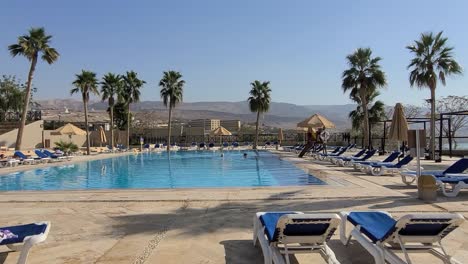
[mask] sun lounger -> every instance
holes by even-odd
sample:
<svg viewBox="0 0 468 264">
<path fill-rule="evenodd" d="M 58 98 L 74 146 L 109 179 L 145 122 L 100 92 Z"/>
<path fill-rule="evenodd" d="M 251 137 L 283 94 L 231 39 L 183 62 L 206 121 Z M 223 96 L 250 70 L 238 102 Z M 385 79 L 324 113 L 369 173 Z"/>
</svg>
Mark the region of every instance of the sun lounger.
<svg viewBox="0 0 468 264">
<path fill-rule="evenodd" d="M 20 165 L 20 161 L 16 159 L 13 159 L 9 158 L 11 159 L 0 160 L 0 167 L 16 167 L 19 163 Z"/>
<path fill-rule="evenodd" d="M 330 160 L 331 163 L 336 164 L 338 163 L 338 159 L 339 160 L 347 158 L 358 158 L 365 154 L 367 151 L 367 149 L 362 149 L 354 155 L 352 156 L 345 156 L 331 157 Z"/>
<path fill-rule="evenodd" d="M 25 264 L 29 255 L 29 251 L 33 246 L 46 240 L 51 226 L 50 222 L 39 222 L 30 224 L 13 226 L 7 227 L 0 227 L 0 245 L 5 245 L 10 249 L 14 251 L 20 251 L 20 255 L 17 264 Z"/>
<path fill-rule="evenodd" d="M 323 145 L 319 145 L 314 149 L 313 147 L 309 152 L 311 157 L 315 159 L 319 159 L 325 155 L 326 156 L 331 155 L 329 156 L 335 155 L 344 149 L 343 147 L 336 147 L 334 150 L 327 154 L 320 153 L 318 153 L 324 149 L 324 147 Z"/>
<path fill-rule="evenodd" d="M 19 158 L 20 163 L 27 165 L 30 165 L 35 164 L 35 159 L 27 157 L 27 156 L 20 151 L 15 151 L 13 156 Z"/>
<path fill-rule="evenodd" d="M 414 158 L 409 155 L 408 155 L 402 159 L 398 162 L 394 164 L 392 163 L 383 163 L 385 162 L 379 163 L 373 163 L 369 165 L 366 165 L 362 166 L 361 171 L 374 176 L 380 176 L 386 173 L 392 173 L 399 172 L 406 169 L 408 165 L 413 159 Z"/>
<path fill-rule="evenodd" d="M 53 160 L 64 161 L 64 160 L 71 159 L 71 157 L 64 156 L 60 156 L 50 152 L 51 151 L 49 151 L 45 149 L 42 152 Z"/>
<path fill-rule="evenodd" d="M 446 174 L 461 174 L 466 170 L 468 169 L 468 158 L 462 158 L 454 163 L 446 169 L 442 171 L 441 170 L 437 171 L 421 171 L 421 175 L 431 175 L 437 178 L 438 177 L 444 177 L 448 175 Z M 400 174 L 402 178 L 403 183 L 407 184 L 408 185 L 412 184 L 417 179 L 417 175 L 416 171 L 413 171 L 408 170 L 404 171 L 400 171 Z"/>
<path fill-rule="evenodd" d="M 449 197 L 456 197 L 462 189 L 467 189 L 468 187 L 468 174 L 447 174 L 447 176 L 441 177 L 435 177 L 436 181 L 436 183 L 441 190 L 444 196 Z"/>
<path fill-rule="evenodd" d="M 35 154 L 45 162 L 48 162 L 52 160 L 51 158 L 39 150 L 35 150 Z M 56 161 L 58 161 L 57 159 Z"/>
<path fill-rule="evenodd" d="M 400 152 L 396 151 L 394 152 L 393 152 L 384 159 L 385 160 L 379 161 L 353 161 L 352 163 L 355 170 L 361 170 L 362 167 L 367 165 L 380 164 L 394 164 L 391 162 L 394 162 L 401 154 Z"/>
<path fill-rule="evenodd" d="M 336 153 L 330 153 L 328 154 L 318 153 L 315 155 L 314 156 L 315 159 L 322 160 L 326 160 L 326 159 L 330 160 L 332 158 L 340 156 L 346 152 L 347 150 L 346 148 L 342 148 Z"/>
<path fill-rule="evenodd" d="M 423 250 L 428 251 L 446 263 L 459 263 L 447 254 L 441 243 L 443 238 L 458 227 L 464 222 L 464 218 L 460 214 L 444 213 L 432 213 L 410 214 L 402 216 L 400 219 L 396 220 L 389 214 L 385 212 L 341 212 L 340 239 L 345 246 L 353 238 L 363 246 L 374 258 L 376 264 L 384 264 L 387 262 L 393 264 L 398 264 L 411 263 L 409 253 Z M 346 223 L 348 222 L 354 226 L 349 235 L 346 232 Z M 405 260 L 397 256 L 394 252 L 402 250 Z"/>
<path fill-rule="evenodd" d="M 335 256 L 334 252 L 328 247 L 327 243 L 337 228 L 340 222 L 339 216 L 335 214 L 304 214 L 301 212 L 258 212 L 254 217 L 253 243 L 254 247 L 258 241 L 262 249 L 265 261 L 265 263 L 273 263 L 277 264 L 290 263 L 289 254 L 310 253 L 313 251 L 320 252 L 326 258 L 328 263 L 339 263 Z"/>
<path fill-rule="evenodd" d="M 362 157 L 358 157 L 354 158 L 353 157 L 349 158 L 345 158 L 337 160 L 337 165 L 340 166 L 346 166 L 352 164 L 353 161 L 366 161 L 375 155 L 376 151 L 375 148 L 374 150 L 370 150 L 365 153 Z"/>
</svg>

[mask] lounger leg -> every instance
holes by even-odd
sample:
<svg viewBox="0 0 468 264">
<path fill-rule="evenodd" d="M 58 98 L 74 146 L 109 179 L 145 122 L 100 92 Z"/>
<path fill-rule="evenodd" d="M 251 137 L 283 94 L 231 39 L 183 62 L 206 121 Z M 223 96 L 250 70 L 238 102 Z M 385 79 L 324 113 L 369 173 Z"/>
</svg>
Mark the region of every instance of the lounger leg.
<svg viewBox="0 0 468 264">
<path fill-rule="evenodd" d="M 375 264 L 385 264 L 385 260 L 384 255 L 382 251 L 377 245 L 370 242 L 363 237 L 357 229 L 355 229 L 351 231 L 351 236 L 355 238 L 357 242 L 359 242 L 374 258 Z"/>
<path fill-rule="evenodd" d="M 26 242 L 22 247 L 19 258 L 17 263 L 20 264 L 26 264 L 29 253 L 29 250 L 32 248 L 33 244 Z"/>
<path fill-rule="evenodd" d="M 324 250 L 325 254 L 327 257 L 327 263 L 330 264 L 339 264 L 341 263 L 337 260 L 335 255 L 333 251 L 329 248 L 327 244 L 324 245 Z"/>
</svg>

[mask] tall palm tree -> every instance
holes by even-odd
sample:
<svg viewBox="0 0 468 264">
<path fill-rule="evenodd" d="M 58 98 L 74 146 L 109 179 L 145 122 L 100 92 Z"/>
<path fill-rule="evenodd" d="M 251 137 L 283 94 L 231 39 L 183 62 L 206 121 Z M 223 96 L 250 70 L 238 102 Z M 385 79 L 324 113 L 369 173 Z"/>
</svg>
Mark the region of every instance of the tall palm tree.
<svg viewBox="0 0 468 264">
<path fill-rule="evenodd" d="M 90 71 L 82 70 L 81 74 L 76 74 L 76 78 L 73 82 L 74 88 L 72 88 L 70 92 L 72 95 L 76 93 L 81 93 L 83 102 L 85 119 L 87 144 L 87 155 L 90 155 L 90 139 L 89 135 L 88 112 L 88 105 L 90 94 L 99 95 L 98 86 L 98 81 L 96 77 L 96 73 Z"/>
<path fill-rule="evenodd" d="M 26 122 L 27 113 L 30 99 L 32 83 L 35 70 L 39 57 L 41 54 L 41 59 L 50 64 L 54 63 L 58 58 L 59 54 L 56 49 L 50 46 L 52 35 L 47 35 L 44 28 L 30 28 L 29 34 L 18 37 L 18 42 L 9 46 L 8 49 L 13 57 L 20 55 L 26 57 L 30 62 L 30 67 L 26 87 L 20 125 L 18 131 L 15 149 L 21 149 L 23 133 Z"/>
<path fill-rule="evenodd" d="M 130 130 L 131 122 L 130 118 L 131 114 L 130 109 L 130 104 L 137 102 L 139 102 L 140 98 L 140 90 L 146 82 L 142 80 L 137 77 L 137 73 L 133 71 L 127 71 L 123 78 L 123 88 L 119 98 L 120 101 L 124 102 L 127 108 L 127 148 L 131 147 L 130 146 Z"/>
<path fill-rule="evenodd" d="M 123 85 L 122 76 L 117 74 L 109 73 L 103 77 L 103 81 L 101 83 L 101 87 L 102 101 L 108 100 L 109 111 L 110 115 L 111 139 L 111 143 L 110 145 L 113 151 L 114 148 L 114 113 L 115 99 L 121 92 Z"/>
<path fill-rule="evenodd" d="M 371 125 L 376 123 L 380 121 L 386 117 L 385 106 L 383 102 L 379 100 L 374 101 L 380 92 L 376 91 L 368 97 L 368 100 L 370 108 L 368 108 L 369 122 Z M 355 130 L 359 130 L 362 126 L 364 118 L 362 107 L 359 102 L 359 98 L 356 98 L 358 105 L 355 110 L 354 110 L 349 113 L 349 117 L 352 122 L 352 128 Z"/>
<path fill-rule="evenodd" d="M 182 102 L 183 98 L 183 90 L 185 81 L 181 79 L 182 75 L 176 71 L 165 71 L 162 78 L 159 83 L 159 85 L 161 88 L 160 95 L 163 100 L 163 104 L 167 107 L 169 107 L 168 133 L 167 145 L 167 149 L 169 152 L 170 147 L 172 116 L 172 110 L 178 103 Z"/>
<path fill-rule="evenodd" d="M 367 146 L 371 144 L 369 136 L 369 112 L 368 108 L 369 100 L 368 101 L 369 96 L 379 88 L 386 86 L 386 77 L 379 64 L 381 57 L 372 57 L 372 52 L 370 48 L 359 48 L 354 52 L 346 57 L 349 68 L 342 73 L 342 88 L 344 92 L 350 92 L 350 98 L 354 100 L 358 98 L 363 112 L 363 131 L 364 141 Z"/>
<path fill-rule="evenodd" d="M 269 81 L 261 82 L 257 80 L 251 83 L 250 97 L 248 98 L 249 106 L 251 112 L 257 112 L 256 125 L 256 135 L 254 144 L 253 149 L 257 149 L 258 143 L 259 126 L 259 122 L 260 114 L 263 113 L 268 112 L 269 110 L 271 99 L 270 95 L 271 91 L 269 87 L 270 83 Z"/>
<path fill-rule="evenodd" d="M 460 66 L 455 60 L 452 52 L 454 48 L 446 46 L 447 38 L 442 37 L 442 31 L 435 35 L 432 33 L 421 34 L 420 39 L 415 41 L 414 44 L 406 47 L 414 56 L 407 68 L 410 70 L 409 80 L 411 87 L 416 86 L 420 88 L 428 87 L 431 92 L 431 112 L 430 141 L 430 154 L 432 159 L 434 158 L 435 150 L 435 92 L 438 80 L 445 86 L 446 84 L 446 76 L 454 74 L 461 74 L 462 70 Z"/>
</svg>

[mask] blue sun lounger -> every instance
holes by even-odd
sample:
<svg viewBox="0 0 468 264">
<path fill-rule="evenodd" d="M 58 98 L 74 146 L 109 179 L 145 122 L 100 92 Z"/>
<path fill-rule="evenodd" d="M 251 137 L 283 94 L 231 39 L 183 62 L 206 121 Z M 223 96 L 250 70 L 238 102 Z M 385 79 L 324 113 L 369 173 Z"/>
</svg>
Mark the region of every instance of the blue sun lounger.
<svg viewBox="0 0 468 264">
<path fill-rule="evenodd" d="M 253 223 L 254 224 L 253 237 L 254 247 L 258 241 L 262 249 L 264 257 L 265 263 L 286 264 L 290 263 L 289 255 L 304 253 L 319 252 L 327 259 L 328 263 L 339 264 L 333 251 L 328 247 L 327 243 L 337 228 L 340 222 L 340 217 L 336 214 L 305 214 L 301 212 L 259 212 L 254 216 Z"/>
<path fill-rule="evenodd" d="M 334 164 L 337 164 L 338 160 L 344 159 L 347 158 L 358 158 L 365 154 L 367 150 L 368 149 L 363 149 L 361 150 L 352 156 L 342 156 L 334 157 L 330 158 L 330 162 Z"/>
<path fill-rule="evenodd" d="M 344 212 L 340 213 L 342 223 L 340 226 L 340 241 L 347 246 L 352 237 L 363 246 L 374 258 L 376 264 L 383 264 L 387 263 L 396 264 L 412 263 L 408 253 L 422 250 L 430 252 L 436 257 L 440 258 L 446 263 L 459 263 L 447 254 L 440 241 L 451 232 L 460 226 L 464 222 L 464 218 L 460 214 L 448 213 L 432 213 L 406 214 L 396 221 L 388 212 Z M 348 222 L 355 227 L 348 236 L 346 230 L 346 223 Z M 405 261 L 395 254 L 396 251 L 402 251 L 404 255 Z"/>
<path fill-rule="evenodd" d="M 33 246 L 46 240 L 51 226 L 50 222 L 39 222 L 23 225 L 12 226 L 6 227 L 0 227 L 0 245 L 5 245 L 10 249 L 14 251 L 20 251 L 20 255 L 17 264 L 25 264 L 29 255 L 29 251 Z"/>
<path fill-rule="evenodd" d="M 36 160 L 32 158 L 27 157 L 27 156 L 20 151 L 15 151 L 13 156 L 19 158 L 19 160 L 21 164 L 28 164 L 30 165 L 35 164 Z"/>
<path fill-rule="evenodd" d="M 67 159 L 67 157 L 63 156 L 59 156 L 53 153 L 52 153 L 46 149 L 45 150 L 44 148 L 43 153 L 49 157 L 54 160 L 62 161 Z"/>
<path fill-rule="evenodd" d="M 334 153 L 326 154 L 319 154 L 317 153 L 314 157 L 319 160 L 331 159 L 335 157 L 341 156 L 343 154 L 347 151 L 347 148 L 341 148 L 338 152 Z"/>
<path fill-rule="evenodd" d="M 353 165 L 355 170 L 360 170 L 362 166 L 378 164 L 383 165 L 388 164 L 386 165 L 393 164 L 393 163 L 401 154 L 401 152 L 396 151 L 394 152 L 393 152 L 384 159 L 385 160 L 379 161 L 353 161 Z"/>
<path fill-rule="evenodd" d="M 352 158 L 354 157 L 348 158 L 344 158 L 337 161 L 337 165 L 340 166 L 346 166 L 352 164 L 353 161 L 366 161 L 372 157 L 373 156 L 374 156 L 377 151 L 376 149 L 375 149 L 367 151 L 362 157 Z"/>
<path fill-rule="evenodd" d="M 369 165 L 362 166 L 361 171 L 374 176 L 380 176 L 386 173 L 390 173 L 399 172 L 405 169 L 408 165 L 413 159 L 409 154 L 402 159 L 398 162 L 394 164 L 392 163 L 373 163 Z"/>
<path fill-rule="evenodd" d="M 468 158 L 462 158 L 454 163 L 450 166 L 444 170 L 428 171 L 424 171 L 426 170 L 421 171 L 421 175 L 431 175 L 437 178 L 440 177 L 444 177 L 451 174 L 461 174 L 466 170 L 468 169 Z M 407 171 L 400 171 L 400 174 L 402 178 L 403 183 L 407 184 L 408 185 L 412 184 L 417 178 L 417 172 L 415 171 L 405 170 Z M 462 175 L 460 176 L 464 176 L 466 175 Z"/>
</svg>

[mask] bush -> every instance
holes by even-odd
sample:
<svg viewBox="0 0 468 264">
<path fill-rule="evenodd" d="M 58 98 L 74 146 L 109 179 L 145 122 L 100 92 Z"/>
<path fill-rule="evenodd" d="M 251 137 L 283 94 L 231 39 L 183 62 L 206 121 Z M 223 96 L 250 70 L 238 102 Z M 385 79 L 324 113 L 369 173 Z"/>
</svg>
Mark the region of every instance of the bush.
<svg viewBox="0 0 468 264">
<path fill-rule="evenodd" d="M 70 142 L 58 141 L 60 142 L 55 142 L 55 144 L 59 150 L 63 151 L 66 154 L 71 154 L 69 153 L 77 152 L 79 148 L 78 147 L 77 145 L 71 142 Z"/>
</svg>

